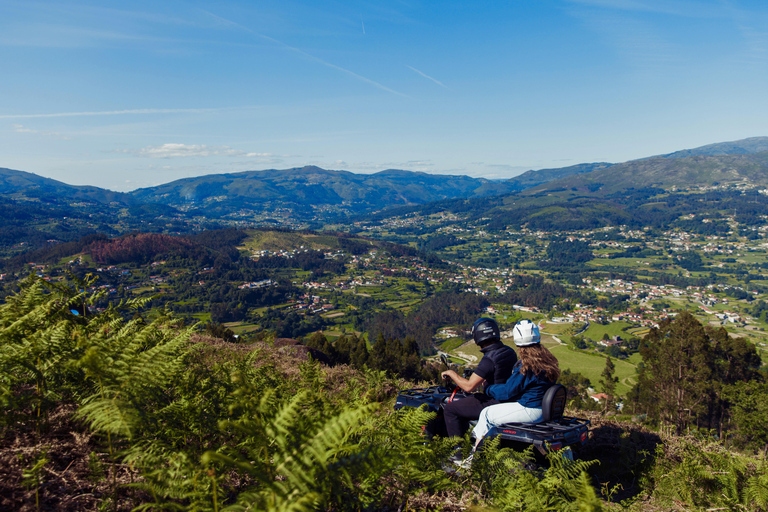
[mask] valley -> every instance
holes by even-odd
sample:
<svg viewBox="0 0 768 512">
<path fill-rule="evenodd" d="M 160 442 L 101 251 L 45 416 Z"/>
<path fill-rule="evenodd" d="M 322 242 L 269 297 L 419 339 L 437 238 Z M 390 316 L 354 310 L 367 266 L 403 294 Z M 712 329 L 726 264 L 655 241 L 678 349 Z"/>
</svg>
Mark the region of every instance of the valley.
<svg viewBox="0 0 768 512">
<path fill-rule="evenodd" d="M 358 438 L 345 449 L 373 454 L 393 438 L 419 448 L 418 463 L 403 477 L 406 487 L 429 476 L 457 491 L 456 483 L 440 469 L 450 439 L 423 444 L 421 411 L 403 416 L 391 413 L 393 397 L 401 389 L 440 381 L 440 353 L 471 369 L 482 356 L 467 329 L 481 315 L 495 318 L 508 345 L 515 322 L 527 318 L 539 325 L 543 344 L 557 357 L 570 413 L 591 418 L 592 429 L 574 466 L 590 471 L 578 488 L 592 490 L 593 481 L 617 482 L 596 501 L 614 508 L 652 488 L 654 503 L 667 502 L 668 491 L 637 482 L 637 474 L 667 474 L 687 466 L 658 449 L 691 450 L 704 440 L 709 444 L 685 460 L 713 460 L 718 449 L 741 450 L 740 458 L 718 463 L 728 472 L 752 459 L 751 451 L 764 449 L 765 364 L 768 360 L 768 197 L 760 172 L 738 174 L 736 181 L 722 183 L 720 170 L 682 184 L 678 176 L 650 187 L 646 169 L 657 171 L 679 158 L 689 177 L 702 158 L 730 165 L 759 165 L 761 153 L 730 159 L 693 153 L 655 158 L 652 163 L 592 164 L 530 173 L 504 184 L 460 178 L 450 185 L 407 171 L 387 172 L 371 179 L 313 168 L 207 177 L 131 196 L 49 182 L 24 174 L 7 173 L 0 211 L 8 221 L 0 227 L 0 289 L 3 342 L 11 348 L 0 357 L 9 412 L 7 428 L 18 429 L 17 416 L 40 431 L 72 401 L 92 427 L 68 426 L 74 416 L 62 412 L 65 429 L 93 429 L 122 444 L 139 454 L 143 482 L 152 482 L 157 467 L 171 470 L 148 445 L 186 457 L 185 474 L 231 467 L 234 459 L 205 459 L 270 439 L 283 443 L 326 422 L 336 432 L 340 423 L 352 420 L 358 432 L 385 432 L 371 444 Z M 112 460 L 100 437 L 80 447 L 50 447 L 56 467 L 77 451 L 79 486 L 111 487 L 113 493 L 126 493 L 134 476 L 128 465 L 108 485 L 91 452 Z M 48 451 L 39 459 L 7 458 L 15 482 L 34 463 L 46 468 Z M 388 205 L 342 198 L 338 192 L 355 193 L 355 180 Z M 403 469 L 405 444 L 375 459 Z M 169 503 L 188 502 L 162 490 L 176 477 L 164 473 L 155 489 Z M 635 180 L 613 188 L 603 183 L 611 169 Z M 486 457 L 529 457 L 523 453 L 488 446 Z M 393 470 L 385 466 L 374 471 L 377 486 L 388 486 Z M 430 201 L 390 201 L 400 188 Z M 738 150 L 762 148 L 762 137 L 748 144 L 719 146 Z M 274 458 L 253 454 L 246 459 L 270 467 Z M 251 473 L 254 462 L 238 463 L 232 474 Z M 245 421 L 248 440 L 238 441 L 236 421 Z M 446 503 L 436 488 L 427 493 L 436 507 Z M 748 470 L 743 481 L 756 482 L 763 470 Z M 36 443 L 32 427 L 24 427 L 26 446 Z M 141 495 L 125 501 L 149 503 L 150 496 Z M 306 416 L 281 412 L 294 408 L 308 411 Z M 211 438 L 220 447 L 214 456 L 209 448 Z M 220 476 L 216 485 L 237 487 Z M 299 423 L 286 429 L 287 415 Z M 50 500 L 69 493 L 45 493 Z M 243 195 L 255 191 L 268 199 Z M 318 175 L 336 180 L 325 185 Z"/>
</svg>

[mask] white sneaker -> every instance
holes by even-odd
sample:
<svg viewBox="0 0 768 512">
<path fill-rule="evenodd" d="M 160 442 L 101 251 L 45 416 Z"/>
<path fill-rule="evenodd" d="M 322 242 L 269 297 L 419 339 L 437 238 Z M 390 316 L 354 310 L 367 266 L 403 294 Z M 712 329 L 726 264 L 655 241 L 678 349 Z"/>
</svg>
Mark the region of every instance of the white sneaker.
<svg viewBox="0 0 768 512">
<path fill-rule="evenodd" d="M 465 459 L 461 461 L 454 461 L 454 465 L 455 463 L 459 468 L 464 469 L 470 469 L 471 467 L 472 462 L 474 453 L 472 453 Z"/>
</svg>

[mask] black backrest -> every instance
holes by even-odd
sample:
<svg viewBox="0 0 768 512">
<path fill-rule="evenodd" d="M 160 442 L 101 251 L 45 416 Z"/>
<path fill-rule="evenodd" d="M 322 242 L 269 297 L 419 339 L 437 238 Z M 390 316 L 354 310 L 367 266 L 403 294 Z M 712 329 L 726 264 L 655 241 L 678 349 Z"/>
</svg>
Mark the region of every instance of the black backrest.
<svg viewBox="0 0 768 512">
<path fill-rule="evenodd" d="M 559 384 L 554 384 L 546 391 L 542 401 L 543 422 L 559 420 L 563 415 L 565 407 L 567 395 L 567 391 L 565 387 Z"/>
</svg>

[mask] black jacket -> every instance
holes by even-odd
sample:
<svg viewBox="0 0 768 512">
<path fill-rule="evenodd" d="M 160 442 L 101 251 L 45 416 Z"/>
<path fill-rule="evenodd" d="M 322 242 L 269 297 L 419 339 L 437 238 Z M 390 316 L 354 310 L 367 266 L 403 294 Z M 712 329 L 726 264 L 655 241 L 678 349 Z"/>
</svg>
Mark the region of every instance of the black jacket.
<svg viewBox="0 0 768 512">
<path fill-rule="evenodd" d="M 513 368 L 517 361 L 517 354 L 512 348 L 499 341 L 481 349 L 483 356 L 475 371 L 479 375 L 485 379 L 490 384 L 502 384 L 507 382 L 512 373 Z"/>
</svg>

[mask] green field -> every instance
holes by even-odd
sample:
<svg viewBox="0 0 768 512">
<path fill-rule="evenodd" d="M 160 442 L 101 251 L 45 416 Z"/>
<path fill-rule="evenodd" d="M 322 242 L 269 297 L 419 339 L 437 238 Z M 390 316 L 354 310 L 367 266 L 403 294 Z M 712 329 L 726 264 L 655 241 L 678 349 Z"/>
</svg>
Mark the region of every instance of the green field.
<svg viewBox="0 0 768 512">
<path fill-rule="evenodd" d="M 642 337 L 649 333 L 650 332 L 650 328 L 646 327 L 640 327 L 636 328 L 633 328 L 626 331 L 629 335 L 637 337 Z"/>
<path fill-rule="evenodd" d="M 603 325 L 595 323 L 591 323 L 590 326 L 583 335 L 585 338 L 589 338 L 595 341 L 603 339 L 604 334 L 608 334 L 609 337 L 618 336 L 626 338 L 628 333 L 624 331 L 623 328 L 632 326 L 632 324 L 625 322 L 612 322 L 607 325 Z"/>
<path fill-rule="evenodd" d="M 260 329 L 260 326 L 257 324 L 248 324 L 241 322 L 231 322 L 222 324 L 236 334 L 241 335 L 247 333 L 256 331 Z"/>
<path fill-rule="evenodd" d="M 557 357 L 561 369 L 568 369 L 572 372 L 579 372 L 590 380 L 592 387 L 598 391 L 603 391 L 600 385 L 601 375 L 605 367 L 605 356 L 578 350 L 572 349 L 565 345 L 547 345 L 551 352 Z M 617 393 L 621 396 L 625 395 L 636 381 L 636 366 L 628 361 L 617 359 L 612 359 L 615 366 L 615 375 L 619 380 L 617 387 Z"/>
<path fill-rule="evenodd" d="M 459 338 L 450 338 L 447 339 L 439 345 L 439 350 L 445 352 L 449 352 L 459 347 L 464 344 L 466 340 Z"/>
</svg>

